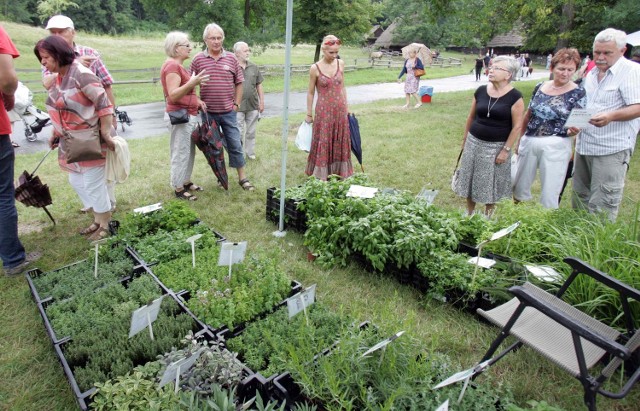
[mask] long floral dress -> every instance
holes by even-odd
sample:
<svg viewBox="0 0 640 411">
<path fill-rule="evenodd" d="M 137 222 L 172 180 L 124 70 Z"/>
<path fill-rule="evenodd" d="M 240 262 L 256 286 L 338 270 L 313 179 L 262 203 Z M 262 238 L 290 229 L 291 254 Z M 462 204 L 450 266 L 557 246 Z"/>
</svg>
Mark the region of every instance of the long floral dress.
<svg viewBox="0 0 640 411">
<path fill-rule="evenodd" d="M 412 94 L 417 93 L 419 87 L 419 83 L 420 79 L 414 75 L 414 69 L 416 60 L 414 58 L 413 62 L 408 58 L 405 64 L 406 70 L 406 78 L 404 88 L 404 92 L 407 94 Z"/>
<path fill-rule="evenodd" d="M 315 111 L 315 117 L 313 125 L 313 136 L 305 174 L 325 181 L 328 176 L 334 174 L 346 179 L 353 174 L 350 149 L 351 145 L 347 108 L 347 103 L 343 93 L 343 74 L 339 66 L 336 74 L 331 78 L 322 73 L 317 65 L 320 74 L 316 82 L 316 87 L 318 94 Z"/>
</svg>

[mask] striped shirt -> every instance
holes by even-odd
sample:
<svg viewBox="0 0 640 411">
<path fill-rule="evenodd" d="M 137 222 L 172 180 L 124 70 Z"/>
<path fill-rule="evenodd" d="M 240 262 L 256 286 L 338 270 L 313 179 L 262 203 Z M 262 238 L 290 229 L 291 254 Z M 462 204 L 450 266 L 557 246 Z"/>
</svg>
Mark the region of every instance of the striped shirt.
<svg viewBox="0 0 640 411">
<path fill-rule="evenodd" d="M 96 57 L 96 59 L 90 64 L 89 69 L 97 76 L 98 76 L 104 86 L 112 85 L 114 82 L 114 80 L 106 67 L 103 62 L 97 50 L 92 48 L 74 44 L 74 50 L 76 57 L 80 57 L 87 56 Z M 46 68 L 42 67 L 42 77 L 51 74 Z"/>
<path fill-rule="evenodd" d="M 635 104 L 640 104 L 640 65 L 621 57 L 605 74 L 604 78 L 598 83 L 598 74 L 600 70 L 596 67 L 590 71 L 585 80 L 584 84 L 587 94 L 587 109 L 593 109 L 596 113 L 614 111 Z M 634 150 L 637 134 L 640 129 L 640 117 L 627 121 L 614 121 L 603 127 L 590 126 L 582 130 L 577 139 L 576 150 L 580 155 L 601 156 L 613 154 L 627 149 Z"/>
<path fill-rule="evenodd" d="M 204 84 L 200 84 L 200 99 L 206 103 L 208 112 L 219 114 L 232 111 L 235 97 L 235 86 L 243 82 L 244 78 L 243 72 L 234 54 L 222 50 L 220 57 L 216 59 L 209 55 L 207 51 L 201 52 L 194 57 L 190 66 L 191 72 L 197 74 L 205 70 L 210 76 L 209 80 Z"/>
</svg>

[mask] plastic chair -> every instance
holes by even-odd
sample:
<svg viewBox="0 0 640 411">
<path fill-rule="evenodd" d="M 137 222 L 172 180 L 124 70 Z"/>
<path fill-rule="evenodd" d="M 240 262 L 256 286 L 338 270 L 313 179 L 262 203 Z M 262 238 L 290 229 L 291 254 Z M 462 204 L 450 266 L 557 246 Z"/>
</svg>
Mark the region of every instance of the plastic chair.
<svg viewBox="0 0 640 411">
<path fill-rule="evenodd" d="M 554 296 L 528 282 L 508 289 L 516 297 L 491 311 L 477 310 L 479 314 L 503 329 L 491 345 L 481 362 L 489 360 L 509 334 L 519 340 L 507 348 L 489 362 L 489 367 L 510 352 L 525 344 L 564 369 L 580 381 L 584 389 L 584 402 L 589 410 L 596 410 L 596 394 L 615 399 L 619 399 L 626 396 L 640 377 L 640 367 L 627 379 L 619 392 L 614 393 L 603 389 L 603 385 L 623 362 L 639 355 L 640 331 L 636 330 L 629 299 L 640 302 L 640 292 L 633 288 L 573 257 L 563 259 L 574 270 Z M 623 311 L 624 324 L 627 330 L 624 334 L 588 315 L 563 301 L 562 296 L 579 274 L 587 275 L 618 293 Z M 608 360 L 607 364 L 598 371 L 591 370 L 601 359 Z"/>
</svg>

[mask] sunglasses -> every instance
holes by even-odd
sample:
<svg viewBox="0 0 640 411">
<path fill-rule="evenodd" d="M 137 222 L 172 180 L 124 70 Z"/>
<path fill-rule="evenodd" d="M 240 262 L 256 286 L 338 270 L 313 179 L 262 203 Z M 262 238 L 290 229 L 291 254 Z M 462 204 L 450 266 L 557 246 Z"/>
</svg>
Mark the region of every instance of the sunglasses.
<svg viewBox="0 0 640 411">
<path fill-rule="evenodd" d="M 336 45 L 340 45 L 342 44 L 340 39 L 336 39 L 338 40 L 329 40 L 324 43 L 324 45 L 332 46 Z"/>
</svg>

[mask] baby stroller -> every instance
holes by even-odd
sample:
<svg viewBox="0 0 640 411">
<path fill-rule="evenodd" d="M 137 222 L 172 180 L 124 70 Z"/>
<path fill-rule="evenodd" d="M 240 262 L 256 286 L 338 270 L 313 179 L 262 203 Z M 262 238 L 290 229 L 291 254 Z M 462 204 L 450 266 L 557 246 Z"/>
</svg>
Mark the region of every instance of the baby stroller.
<svg viewBox="0 0 640 411">
<path fill-rule="evenodd" d="M 50 124 L 50 117 L 46 112 L 42 111 L 33 105 L 33 94 L 22 82 L 18 82 L 18 86 L 14 95 L 15 99 L 14 108 L 9 113 L 10 121 L 13 122 L 22 120 L 26 139 L 31 142 L 36 141 L 38 137 L 37 133 L 41 132 L 44 127 Z M 26 116 L 30 115 L 34 116 L 35 120 L 32 122 L 28 122 Z"/>
</svg>

